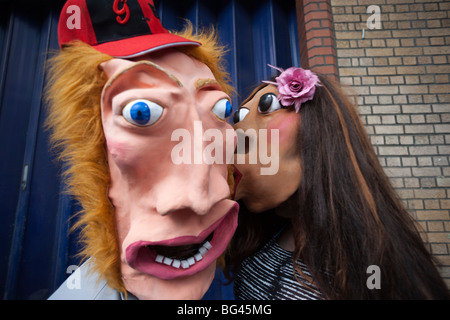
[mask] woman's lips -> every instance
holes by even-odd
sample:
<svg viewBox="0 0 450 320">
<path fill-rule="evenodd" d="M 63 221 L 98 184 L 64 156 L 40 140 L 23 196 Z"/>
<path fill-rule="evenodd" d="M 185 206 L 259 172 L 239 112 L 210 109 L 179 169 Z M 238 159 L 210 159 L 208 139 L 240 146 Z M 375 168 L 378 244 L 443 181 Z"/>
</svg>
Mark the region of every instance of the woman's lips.
<svg viewBox="0 0 450 320">
<path fill-rule="evenodd" d="M 202 232 L 197 236 L 183 236 L 156 242 L 148 241 L 138 241 L 129 245 L 126 250 L 126 258 L 127 262 L 131 267 L 144 273 L 165 280 L 169 280 L 193 275 L 205 269 L 219 257 L 223 253 L 232 237 L 237 226 L 237 220 L 239 205 L 235 202 L 230 210 L 222 217 Z M 156 250 L 160 247 L 191 246 L 198 245 L 199 247 L 198 251 L 190 257 L 185 257 L 182 260 L 160 254 Z M 212 235 L 210 242 L 206 239 Z M 165 250 L 166 253 L 171 250 Z"/>
<path fill-rule="evenodd" d="M 235 199 L 236 191 L 237 191 L 237 187 L 242 177 L 242 173 L 239 171 L 235 165 L 233 165 L 234 173 L 233 172 L 234 180 L 234 188 L 233 192 L 232 199 Z"/>
</svg>

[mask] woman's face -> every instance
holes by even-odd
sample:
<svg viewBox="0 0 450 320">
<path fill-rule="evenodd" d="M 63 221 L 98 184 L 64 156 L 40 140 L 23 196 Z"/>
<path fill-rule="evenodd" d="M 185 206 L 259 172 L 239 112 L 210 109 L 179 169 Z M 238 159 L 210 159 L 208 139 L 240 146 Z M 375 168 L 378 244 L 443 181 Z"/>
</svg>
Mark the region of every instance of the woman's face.
<svg viewBox="0 0 450 320">
<path fill-rule="evenodd" d="M 236 170 L 235 200 L 242 200 L 251 212 L 260 212 L 274 208 L 289 198 L 299 187 L 301 176 L 301 163 L 297 143 L 297 135 L 300 122 L 300 115 L 291 107 L 285 108 L 280 105 L 277 98 L 277 86 L 268 85 L 256 92 L 253 97 L 240 107 L 236 115 L 234 128 L 238 136 L 238 146 L 234 161 Z M 267 167 L 267 154 L 272 161 L 271 166 L 278 169 L 267 172 L 263 170 Z M 256 164 L 251 159 L 253 151 L 253 159 L 257 159 Z M 238 148 L 245 142 L 245 148 Z"/>
</svg>

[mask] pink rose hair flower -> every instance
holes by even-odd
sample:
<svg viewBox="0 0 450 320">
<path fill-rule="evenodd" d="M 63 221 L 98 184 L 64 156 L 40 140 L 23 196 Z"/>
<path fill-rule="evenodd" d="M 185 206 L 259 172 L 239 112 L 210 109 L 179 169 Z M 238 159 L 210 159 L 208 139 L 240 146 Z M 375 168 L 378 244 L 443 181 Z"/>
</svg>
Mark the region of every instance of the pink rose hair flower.
<svg viewBox="0 0 450 320">
<path fill-rule="evenodd" d="M 286 107 L 289 106 L 294 105 L 297 113 L 299 112 L 302 103 L 312 99 L 314 95 L 316 86 L 320 86 L 320 82 L 318 76 L 310 70 L 306 70 L 301 68 L 293 67 L 284 70 L 280 68 L 269 65 L 270 67 L 280 71 L 281 74 L 275 78 L 276 82 L 268 81 L 262 81 L 265 83 L 272 84 L 278 87 L 278 91 L 279 93 L 278 98 L 281 104 Z"/>
</svg>

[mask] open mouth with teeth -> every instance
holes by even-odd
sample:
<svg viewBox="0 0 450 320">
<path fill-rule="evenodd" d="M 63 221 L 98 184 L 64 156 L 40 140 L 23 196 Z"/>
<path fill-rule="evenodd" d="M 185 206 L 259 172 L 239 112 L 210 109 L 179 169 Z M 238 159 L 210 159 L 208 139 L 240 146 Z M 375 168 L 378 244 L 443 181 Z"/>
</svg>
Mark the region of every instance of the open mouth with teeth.
<svg viewBox="0 0 450 320">
<path fill-rule="evenodd" d="M 156 242 L 148 241 L 141 241 L 135 242 L 129 245 L 126 250 L 126 259 L 128 264 L 133 268 L 149 275 L 162 279 L 169 280 L 193 275 L 205 269 L 219 257 L 223 253 L 232 237 L 237 226 L 237 218 L 239 207 L 236 202 L 227 213 L 197 236 L 183 236 L 171 239 Z"/>
<path fill-rule="evenodd" d="M 212 247 L 210 241 L 212 240 L 214 233 L 211 233 L 206 240 L 199 244 L 193 244 L 181 246 L 172 246 L 150 245 L 146 247 L 152 250 L 156 251 L 157 255 L 155 259 L 156 262 L 162 263 L 173 266 L 175 268 L 182 268 L 186 269 L 193 265 L 197 262 L 203 259 L 206 254 Z"/>
</svg>

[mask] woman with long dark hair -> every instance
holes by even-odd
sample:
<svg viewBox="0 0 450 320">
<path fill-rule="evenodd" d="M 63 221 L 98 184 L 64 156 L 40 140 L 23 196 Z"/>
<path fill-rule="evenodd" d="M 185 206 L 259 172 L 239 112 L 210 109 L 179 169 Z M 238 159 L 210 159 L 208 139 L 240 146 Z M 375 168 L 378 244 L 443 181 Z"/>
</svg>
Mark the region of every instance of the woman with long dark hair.
<svg viewBox="0 0 450 320">
<path fill-rule="evenodd" d="M 241 201 L 241 208 L 239 225 L 228 252 L 226 269 L 235 281 L 236 299 L 449 299 L 449 291 L 436 268 L 434 259 L 427 249 L 414 221 L 394 191 L 380 164 L 357 112 L 357 107 L 336 81 L 300 68 L 290 68 L 285 71 L 277 68 L 281 73 L 278 77 L 259 86 L 243 103 L 235 115 L 235 129 L 278 129 L 279 139 L 268 143 L 279 143 L 279 171 L 273 175 L 260 175 L 263 164 L 235 163 L 237 174 L 234 199 Z M 252 149 L 247 146 L 243 152 L 248 154 Z M 250 138 L 241 139 L 251 144 Z"/>
</svg>

